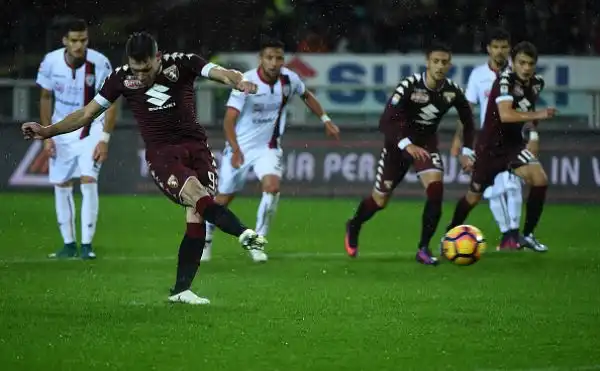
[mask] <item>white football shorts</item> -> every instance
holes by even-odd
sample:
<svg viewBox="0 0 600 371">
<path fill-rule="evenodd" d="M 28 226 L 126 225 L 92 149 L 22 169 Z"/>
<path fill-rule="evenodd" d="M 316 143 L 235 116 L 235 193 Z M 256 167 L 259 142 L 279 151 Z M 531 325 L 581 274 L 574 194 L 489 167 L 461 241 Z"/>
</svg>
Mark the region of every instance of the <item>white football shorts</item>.
<svg viewBox="0 0 600 371">
<path fill-rule="evenodd" d="M 218 193 L 222 194 L 233 194 L 242 190 L 252 171 L 260 181 L 265 175 L 275 175 L 281 178 L 283 171 L 283 166 L 282 162 L 283 152 L 281 149 L 277 149 L 265 148 L 266 149 L 250 150 L 244 154 L 244 162 L 240 168 L 236 169 L 231 165 L 232 151 L 228 150 L 223 153 L 219 169 Z"/>
</svg>

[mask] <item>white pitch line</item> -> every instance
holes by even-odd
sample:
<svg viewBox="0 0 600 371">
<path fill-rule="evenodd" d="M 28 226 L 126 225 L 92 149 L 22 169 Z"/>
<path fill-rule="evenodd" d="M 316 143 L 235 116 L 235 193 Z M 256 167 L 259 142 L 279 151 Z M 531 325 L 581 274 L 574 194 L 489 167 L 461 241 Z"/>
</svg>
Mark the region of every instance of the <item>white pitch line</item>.
<svg viewBox="0 0 600 371">
<path fill-rule="evenodd" d="M 275 260 L 280 259 L 299 259 L 322 258 L 348 258 L 346 253 L 342 252 L 273 252 L 268 255 Z M 176 252 L 170 256 L 116 256 L 108 255 L 106 256 L 100 255 L 96 261 L 135 261 L 148 262 L 176 260 Z M 401 258 L 414 256 L 415 251 L 411 251 L 381 252 L 360 251 L 357 259 L 364 258 Z M 17 264 L 57 262 L 57 260 L 43 257 L 35 258 L 20 258 L 0 258 L 0 265 Z M 582 247 L 565 247 L 569 251 L 576 251 L 584 253 L 593 249 Z M 484 254 L 492 254 L 497 253 L 494 248 L 489 247 Z M 225 258 L 217 257 L 217 260 L 223 260 L 230 259 L 231 255 Z M 74 259 L 66 259 L 66 261 L 80 261 L 79 257 Z M 518 252 L 500 252 L 510 254 L 518 254 Z M 534 253 L 529 250 L 525 249 L 524 253 Z M 437 255 L 437 248 L 434 250 Z"/>
<path fill-rule="evenodd" d="M 293 252 L 289 253 L 273 253 L 268 255 L 274 259 L 292 259 L 315 258 L 344 258 L 348 255 L 344 253 L 326 252 L 318 253 L 304 252 Z M 176 260 L 176 254 L 169 256 L 104 256 L 100 255 L 95 261 L 145 261 L 150 262 Z M 61 260 L 45 258 L 0 258 L 0 264 L 16 264 L 39 263 L 53 263 L 59 261 L 81 261 L 79 258 Z M 414 252 L 401 251 L 396 253 L 388 252 L 368 252 L 360 253 L 359 257 L 363 257 L 367 258 L 371 257 L 405 257 L 414 255 Z M 218 257 L 217 260 L 227 260 L 231 258 L 229 255 L 228 257 Z"/>
</svg>

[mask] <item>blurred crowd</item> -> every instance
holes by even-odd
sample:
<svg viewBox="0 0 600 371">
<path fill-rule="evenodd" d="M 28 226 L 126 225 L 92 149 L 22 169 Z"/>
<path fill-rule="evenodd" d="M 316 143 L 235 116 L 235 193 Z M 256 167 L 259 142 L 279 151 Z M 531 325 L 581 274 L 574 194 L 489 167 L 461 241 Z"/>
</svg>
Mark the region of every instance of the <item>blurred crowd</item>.
<svg viewBox="0 0 600 371">
<path fill-rule="evenodd" d="M 262 35 L 274 36 L 283 40 L 290 52 L 331 53 L 341 52 L 364 53 L 378 53 L 419 51 L 431 38 L 440 38 L 452 44 L 456 53 L 481 53 L 486 29 L 502 25 L 510 31 L 515 41 L 529 40 L 535 43 L 543 54 L 578 55 L 600 55 L 600 0 L 239 0 L 94 0 L 8 1 L 2 12 L 15 15 L 0 25 L 0 75 L 30 77 L 30 68 L 35 68 L 46 51 L 60 46 L 60 24 L 62 16 L 73 15 L 87 19 L 91 26 L 91 45 L 115 59 L 121 59 L 123 44 L 128 34 L 134 30 L 145 29 L 156 34 L 163 49 L 192 51 L 210 56 L 221 51 L 255 51 Z"/>
</svg>

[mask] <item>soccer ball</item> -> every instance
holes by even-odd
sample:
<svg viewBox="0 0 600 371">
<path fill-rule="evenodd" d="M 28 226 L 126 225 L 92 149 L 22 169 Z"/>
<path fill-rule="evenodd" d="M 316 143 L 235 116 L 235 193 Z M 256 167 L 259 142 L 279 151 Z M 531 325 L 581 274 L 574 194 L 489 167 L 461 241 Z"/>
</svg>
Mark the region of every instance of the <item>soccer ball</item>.
<svg viewBox="0 0 600 371">
<path fill-rule="evenodd" d="M 479 229 L 470 225 L 461 225 L 455 227 L 445 234 L 442 243 L 442 255 L 450 261 L 458 265 L 470 265 L 475 263 L 480 259 L 481 253 L 485 250 L 486 246 L 485 238 Z"/>
</svg>

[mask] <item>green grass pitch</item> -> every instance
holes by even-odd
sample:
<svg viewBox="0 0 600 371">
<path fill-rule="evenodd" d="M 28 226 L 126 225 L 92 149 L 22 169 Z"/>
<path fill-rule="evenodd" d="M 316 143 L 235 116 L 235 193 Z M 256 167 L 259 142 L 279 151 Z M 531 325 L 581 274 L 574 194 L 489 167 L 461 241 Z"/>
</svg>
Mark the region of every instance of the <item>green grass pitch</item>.
<svg viewBox="0 0 600 371">
<path fill-rule="evenodd" d="M 165 299 L 174 278 L 177 249 L 184 227 L 184 211 L 160 196 L 101 196 L 100 218 L 95 245 L 99 258 L 92 262 L 75 261 L 53 262 L 44 257 L 60 245 L 52 195 L 0 195 L 0 369 L 10 370 L 308 370 L 600 370 L 600 208 L 592 206 L 568 206 L 548 205 L 537 234 L 552 249 L 546 255 L 531 252 L 495 253 L 498 233 L 486 205 L 481 205 L 468 221 L 482 229 L 490 244 L 479 263 L 465 268 L 445 263 L 433 269 L 414 262 L 415 245 L 419 235 L 422 202 L 396 201 L 363 228 L 360 257 L 352 261 L 343 250 L 344 221 L 353 213 L 357 200 L 295 199 L 283 197 L 269 237 L 270 262 L 261 266 L 252 263 L 234 239 L 221 233 L 216 236 L 212 261 L 201 266 L 193 290 L 212 299 L 212 306 L 200 307 L 167 304 Z M 232 208 L 253 227 L 258 199 L 237 199 Z M 454 202 L 446 204 L 440 229 L 450 218 Z"/>
</svg>

